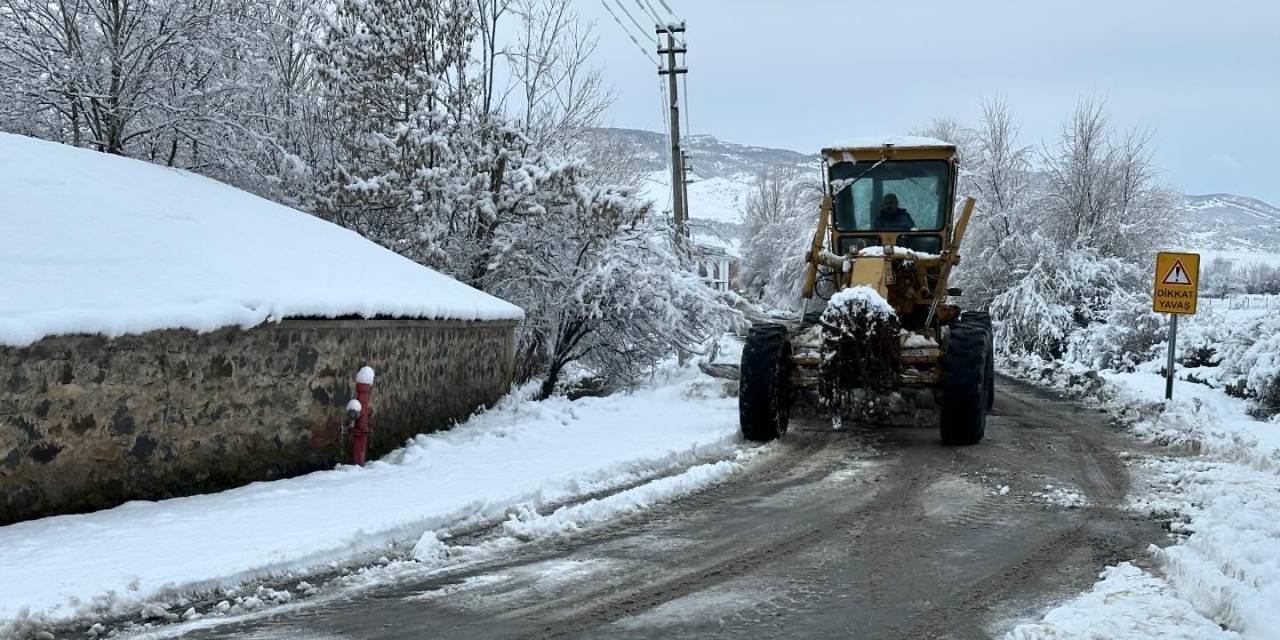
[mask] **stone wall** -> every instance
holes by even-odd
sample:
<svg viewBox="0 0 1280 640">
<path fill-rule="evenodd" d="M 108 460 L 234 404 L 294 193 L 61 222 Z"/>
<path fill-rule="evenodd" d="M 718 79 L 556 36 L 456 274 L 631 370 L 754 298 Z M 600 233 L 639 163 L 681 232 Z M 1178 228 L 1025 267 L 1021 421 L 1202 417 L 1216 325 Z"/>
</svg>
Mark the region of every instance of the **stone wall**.
<svg viewBox="0 0 1280 640">
<path fill-rule="evenodd" d="M 246 330 L 231 328 L 203 334 L 185 330 L 168 330 L 111 339 L 86 335 L 49 337 L 25 348 L 0 347 L 0 525 L 49 514 L 96 510 L 134 499 L 156 499 L 205 492 L 332 467 L 342 457 L 349 459 L 349 444 L 338 439 L 343 409 L 354 392 L 354 373 L 366 363 L 378 371 L 372 397 L 375 410 L 370 458 L 385 454 L 416 434 L 444 428 L 497 399 L 509 389 L 514 355 L 514 324 L 397 320 L 287 320 Z"/>
</svg>

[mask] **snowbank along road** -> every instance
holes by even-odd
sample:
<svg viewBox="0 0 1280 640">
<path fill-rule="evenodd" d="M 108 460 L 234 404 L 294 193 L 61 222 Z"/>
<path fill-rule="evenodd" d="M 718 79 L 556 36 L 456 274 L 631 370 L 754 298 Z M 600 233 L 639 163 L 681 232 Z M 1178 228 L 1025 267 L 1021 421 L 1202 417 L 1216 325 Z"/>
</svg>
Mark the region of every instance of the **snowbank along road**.
<svg viewBox="0 0 1280 640">
<path fill-rule="evenodd" d="M 538 543 L 427 577 L 393 581 L 334 599 L 293 605 L 255 616 L 158 631 L 186 637 L 407 638 L 583 638 L 758 637 L 977 638 L 1003 634 L 1015 623 L 1038 618 L 1050 604 L 1088 588 L 1102 567 L 1141 556 L 1148 545 L 1166 540 L 1163 525 L 1120 508 L 1129 483 L 1121 459 L 1138 445 L 1108 426 L 1100 416 L 1005 379 L 983 444 L 952 449 L 938 444 L 935 431 L 918 428 L 832 429 L 818 422 L 803 423 L 730 479 L 682 500 L 558 541 Z"/>
</svg>

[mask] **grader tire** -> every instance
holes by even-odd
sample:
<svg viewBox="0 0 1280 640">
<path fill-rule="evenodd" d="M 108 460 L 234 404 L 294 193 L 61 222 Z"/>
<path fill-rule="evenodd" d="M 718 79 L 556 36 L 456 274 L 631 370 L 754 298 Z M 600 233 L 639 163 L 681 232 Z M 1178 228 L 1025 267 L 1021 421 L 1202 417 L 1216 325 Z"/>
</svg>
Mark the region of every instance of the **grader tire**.
<svg viewBox="0 0 1280 640">
<path fill-rule="evenodd" d="M 740 371 L 739 392 L 740 424 L 742 434 L 745 440 L 763 442 L 779 438 L 787 431 L 791 405 L 791 389 L 792 349 L 785 326 L 775 324 L 759 324 L 751 327 L 743 349 Z"/>
<path fill-rule="evenodd" d="M 994 406 L 995 392 L 995 377 L 993 348 L 994 344 L 994 335 L 991 322 L 990 313 L 985 311 L 965 311 L 962 315 L 962 320 L 971 320 L 982 324 L 986 329 L 989 335 L 989 348 L 987 358 L 986 393 L 986 407 L 989 411 Z"/>
<path fill-rule="evenodd" d="M 940 382 L 941 406 L 940 433 L 943 443 L 949 445 L 971 445 L 980 442 L 984 436 L 987 412 L 991 389 L 990 374 L 991 334 L 980 319 L 963 318 L 951 325 L 949 340 L 942 362 L 942 376 Z"/>
</svg>

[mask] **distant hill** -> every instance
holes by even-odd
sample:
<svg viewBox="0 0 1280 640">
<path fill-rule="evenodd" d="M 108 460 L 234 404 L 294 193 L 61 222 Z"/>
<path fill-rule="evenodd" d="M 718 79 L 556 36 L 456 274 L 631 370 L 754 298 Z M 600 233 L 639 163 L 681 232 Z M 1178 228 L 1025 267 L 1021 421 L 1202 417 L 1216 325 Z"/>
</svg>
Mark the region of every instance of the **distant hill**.
<svg viewBox="0 0 1280 640">
<path fill-rule="evenodd" d="M 1280 208 L 1254 198 L 1230 194 L 1184 195 L 1182 207 L 1184 213 L 1180 226 L 1188 240 L 1194 241 L 1194 245 L 1209 249 L 1280 252 Z"/>
<path fill-rule="evenodd" d="M 696 135 L 687 137 L 684 147 L 689 156 L 694 172 L 703 179 L 752 177 L 767 169 L 782 166 L 814 167 L 817 157 L 789 150 L 744 145 L 722 141 L 710 135 Z M 592 131 L 596 135 L 605 136 L 613 142 L 630 147 L 645 169 L 653 171 L 669 171 L 670 149 L 667 135 L 643 130 L 612 128 L 602 128 Z"/>
<path fill-rule="evenodd" d="M 792 167 L 807 171 L 816 171 L 818 157 L 789 150 L 736 144 L 705 135 L 689 136 L 685 145 L 690 157 L 694 181 L 689 187 L 690 215 L 694 227 L 736 249 L 739 240 L 745 199 L 755 186 L 757 177 L 762 171 L 782 167 Z M 1250 197 L 1229 194 L 1185 195 L 1180 210 L 1179 229 L 1188 246 L 1209 250 L 1255 253 L 1280 253 L 1280 208 Z M 670 208 L 669 175 L 670 148 L 666 134 L 632 129 L 602 128 L 593 132 L 629 149 L 649 175 L 644 191 L 661 208 Z"/>
<path fill-rule="evenodd" d="M 817 171 L 817 157 L 789 150 L 737 144 L 723 141 L 708 135 L 694 135 L 685 140 L 684 149 L 689 155 L 692 182 L 688 187 L 690 221 L 695 240 L 701 243 L 720 247 L 735 255 L 740 252 L 743 216 L 746 199 L 757 183 L 757 176 L 768 170 L 784 167 L 794 167 L 803 171 Z M 593 134 L 627 150 L 647 173 L 643 191 L 662 210 L 670 209 L 670 147 L 666 134 L 632 129 L 602 128 L 594 130 Z"/>
</svg>

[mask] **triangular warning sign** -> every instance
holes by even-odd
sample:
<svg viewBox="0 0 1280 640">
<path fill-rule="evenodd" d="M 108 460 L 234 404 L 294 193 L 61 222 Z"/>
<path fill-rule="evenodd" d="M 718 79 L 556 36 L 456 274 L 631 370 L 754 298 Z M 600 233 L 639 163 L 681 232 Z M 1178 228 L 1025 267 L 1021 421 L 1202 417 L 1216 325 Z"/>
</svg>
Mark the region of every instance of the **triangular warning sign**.
<svg viewBox="0 0 1280 640">
<path fill-rule="evenodd" d="M 1191 285 L 1193 284 L 1184 267 L 1181 260 L 1177 260 L 1162 281 L 1163 284 L 1186 285 Z"/>
</svg>

